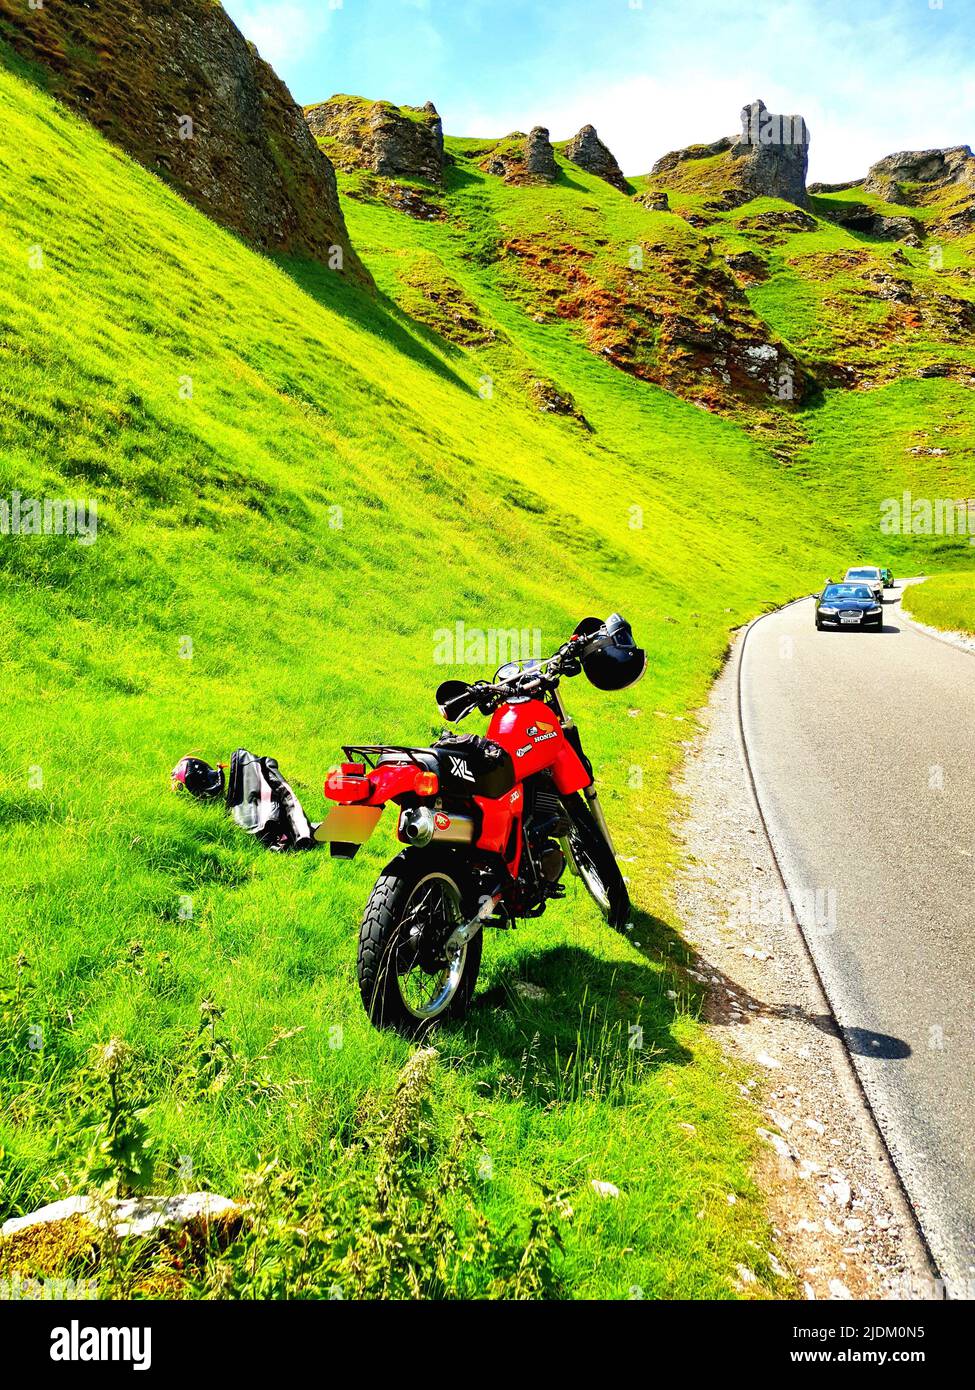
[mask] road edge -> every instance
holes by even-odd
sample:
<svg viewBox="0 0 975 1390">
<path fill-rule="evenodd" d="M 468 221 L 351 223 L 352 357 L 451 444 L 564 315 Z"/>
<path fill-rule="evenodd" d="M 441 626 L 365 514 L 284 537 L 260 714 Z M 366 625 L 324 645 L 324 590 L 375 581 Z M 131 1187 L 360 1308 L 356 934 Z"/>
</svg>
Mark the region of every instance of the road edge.
<svg viewBox="0 0 975 1390">
<path fill-rule="evenodd" d="M 764 838 L 782 890 L 790 907 L 802 953 L 810 969 L 811 978 L 824 1012 L 832 1020 L 833 1030 L 829 1037 L 829 1047 L 846 1103 L 859 1121 L 865 1144 L 887 1178 L 885 1195 L 903 1223 L 905 1243 L 918 1275 L 928 1286 L 928 1291 L 919 1295 L 923 1300 L 936 1299 L 945 1285 L 898 1168 L 845 1041 L 823 978 L 815 959 L 777 852 L 762 802 L 744 728 L 742 694 L 744 657 L 751 631 L 767 617 L 808 600 L 809 596 L 804 595 L 760 614 L 745 625 L 729 653 L 729 660 L 734 663 L 735 700 L 734 707 L 737 742 L 751 797 L 754 803 Z"/>
</svg>

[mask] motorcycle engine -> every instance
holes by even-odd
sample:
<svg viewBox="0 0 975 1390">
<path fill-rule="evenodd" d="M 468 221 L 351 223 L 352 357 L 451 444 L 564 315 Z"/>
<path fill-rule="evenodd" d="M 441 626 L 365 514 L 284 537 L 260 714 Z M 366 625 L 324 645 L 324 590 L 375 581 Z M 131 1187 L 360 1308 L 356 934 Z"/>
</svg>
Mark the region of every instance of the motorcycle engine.
<svg viewBox="0 0 975 1390">
<path fill-rule="evenodd" d="M 564 897 L 565 889 L 560 880 L 566 866 L 565 857 L 558 843 L 546 837 L 530 838 L 519 879 L 520 912 L 527 917 L 541 914 L 550 899 Z"/>
<path fill-rule="evenodd" d="M 526 825 L 526 853 L 520 877 L 522 896 L 522 912 L 526 915 L 536 915 L 542 911 L 550 898 L 563 897 L 565 890 L 560 881 L 566 867 L 566 859 L 556 837 L 566 832 L 567 824 L 561 802 L 553 790 L 536 786 L 533 790 L 532 802 Z"/>
</svg>

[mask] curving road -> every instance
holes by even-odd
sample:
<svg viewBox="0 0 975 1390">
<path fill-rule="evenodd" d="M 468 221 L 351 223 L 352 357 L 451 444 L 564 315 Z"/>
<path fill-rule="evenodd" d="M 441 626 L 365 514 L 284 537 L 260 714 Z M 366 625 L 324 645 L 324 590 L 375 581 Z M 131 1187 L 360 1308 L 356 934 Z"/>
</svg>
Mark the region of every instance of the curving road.
<svg viewBox="0 0 975 1390">
<path fill-rule="evenodd" d="M 759 800 L 801 926 L 876 1116 L 942 1275 L 953 1297 L 975 1297 L 975 656 L 922 633 L 901 613 L 899 589 L 886 595 L 884 632 L 815 632 L 812 600 L 801 601 L 758 622 L 748 634 L 741 665 L 742 726 Z"/>
</svg>

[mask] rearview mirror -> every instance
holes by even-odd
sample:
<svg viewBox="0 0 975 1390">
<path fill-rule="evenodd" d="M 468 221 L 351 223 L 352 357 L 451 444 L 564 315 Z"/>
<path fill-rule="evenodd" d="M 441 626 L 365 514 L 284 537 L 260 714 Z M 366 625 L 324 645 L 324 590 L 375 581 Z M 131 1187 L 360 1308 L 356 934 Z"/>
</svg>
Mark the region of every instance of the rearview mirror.
<svg viewBox="0 0 975 1390">
<path fill-rule="evenodd" d="M 457 679 L 443 682 L 438 686 L 435 697 L 436 702 L 442 716 L 453 721 L 474 709 L 475 705 L 469 684 Z"/>
<path fill-rule="evenodd" d="M 594 635 L 603 625 L 601 620 L 595 617 L 588 617 L 581 620 L 575 629 L 574 636 L 580 639 Z"/>
</svg>

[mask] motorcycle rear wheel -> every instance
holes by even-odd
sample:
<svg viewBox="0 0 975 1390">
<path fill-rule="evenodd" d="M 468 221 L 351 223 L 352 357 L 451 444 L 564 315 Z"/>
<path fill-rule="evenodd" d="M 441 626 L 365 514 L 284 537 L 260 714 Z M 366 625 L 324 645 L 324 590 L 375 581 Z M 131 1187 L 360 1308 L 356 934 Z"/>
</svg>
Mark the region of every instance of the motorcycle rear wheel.
<svg viewBox="0 0 975 1390">
<path fill-rule="evenodd" d="M 363 1006 L 376 1028 L 390 1028 L 416 1039 L 439 1022 L 464 1018 L 469 1008 L 480 966 L 483 943 L 481 930 L 449 957 L 443 945 L 455 927 L 473 917 L 476 907 L 473 881 L 468 864 L 460 853 L 424 848 L 408 848 L 388 864 L 377 881 L 365 909 L 360 928 L 358 956 L 358 977 Z"/>
<path fill-rule="evenodd" d="M 570 822 L 570 828 L 567 838 L 569 849 L 582 882 L 609 925 L 618 930 L 624 928 L 629 921 L 631 906 L 627 888 L 615 857 L 594 817 L 580 794 L 561 798 Z"/>
</svg>

